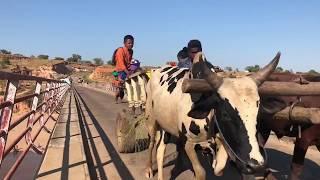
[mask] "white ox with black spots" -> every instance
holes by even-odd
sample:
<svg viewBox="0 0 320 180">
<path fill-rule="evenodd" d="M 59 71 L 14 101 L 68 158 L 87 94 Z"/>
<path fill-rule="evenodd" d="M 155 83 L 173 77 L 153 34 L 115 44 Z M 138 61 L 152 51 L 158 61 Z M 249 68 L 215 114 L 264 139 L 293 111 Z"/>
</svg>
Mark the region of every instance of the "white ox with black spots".
<svg viewBox="0 0 320 180">
<path fill-rule="evenodd" d="M 158 179 L 163 179 L 163 161 L 166 145 L 166 135 L 172 135 L 176 137 L 181 141 L 186 153 L 192 164 L 195 174 L 196 179 L 205 179 L 206 174 L 197 157 L 195 147 L 214 143 L 211 139 L 221 140 L 214 132 L 214 114 L 221 133 L 224 137 L 222 144 L 217 148 L 216 157 L 212 165 L 215 175 L 219 176 L 222 175 L 228 158 L 228 154 L 235 163 L 238 169 L 243 173 L 251 174 L 259 170 L 264 169 L 266 162 L 265 155 L 259 145 L 257 138 L 257 118 L 260 100 L 259 102 L 258 86 L 273 72 L 277 65 L 280 57 L 280 53 L 265 67 L 258 72 L 249 76 L 238 78 L 221 78 L 214 72 L 207 67 L 208 63 L 202 53 L 198 53 L 195 58 L 191 71 L 167 66 L 153 71 L 152 76 L 147 85 L 146 91 L 147 95 L 146 111 L 147 123 L 150 137 L 150 141 L 148 159 L 147 163 L 146 176 L 150 178 L 153 176 L 152 165 L 152 152 L 156 139 L 156 132 L 162 132 L 160 137 L 157 141 L 158 146 L 157 151 Z M 203 78 L 211 85 L 215 92 L 210 94 L 193 94 L 183 93 L 181 88 L 183 80 L 187 78 Z"/>
</svg>

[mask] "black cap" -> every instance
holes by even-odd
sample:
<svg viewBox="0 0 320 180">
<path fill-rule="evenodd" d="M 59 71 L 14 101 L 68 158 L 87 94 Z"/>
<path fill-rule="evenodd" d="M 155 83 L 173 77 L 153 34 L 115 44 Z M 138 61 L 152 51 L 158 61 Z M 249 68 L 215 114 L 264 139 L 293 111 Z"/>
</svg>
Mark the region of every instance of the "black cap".
<svg viewBox="0 0 320 180">
<path fill-rule="evenodd" d="M 195 40 L 190 40 L 188 44 L 188 49 L 195 48 L 199 48 L 201 52 L 202 50 L 201 42 L 199 40 L 193 39 Z"/>
</svg>

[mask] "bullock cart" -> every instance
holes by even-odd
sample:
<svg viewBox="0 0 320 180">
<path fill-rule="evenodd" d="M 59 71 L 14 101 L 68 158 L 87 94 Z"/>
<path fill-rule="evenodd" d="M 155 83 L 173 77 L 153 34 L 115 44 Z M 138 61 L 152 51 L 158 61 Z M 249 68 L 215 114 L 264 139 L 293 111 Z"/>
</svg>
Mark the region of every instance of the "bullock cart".
<svg viewBox="0 0 320 180">
<path fill-rule="evenodd" d="M 146 149 L 148 145 L 148 135 L 145 123 L 144 111 L 146 99 L 145 88 L 146 88 L 146 84 L 150 76 L 149 72 L 140 71 L 129 76 L 127 80 L 125 89 L 128 97 L 128 109 L 121 111 L 123 112 L 118 113 L 116 131 L 118 142 L 118 152 L 127 153 L 137 152 Z M 262 84 L 259 88 L 259 93 L 262 99 L 265 97 L 274 96 L 293 96 L 297 97 L 306 96 L 320 96 L 320 82 L 313 82 L 303 81 L 300 79 L 299 81 L 291 82 L 267 81 Z M 294 125 L 320 124 L 320 108 L 311 108 L 300 106 L 298 102 L 295 102 L 294 105 L 283 107 L 273 115 L 273 121 L 283 122 L 287 121 Z M 193 92 L 200 93 L 213 91 L 211 87 L 205 80 L 199 79 L 188 79 L 183 82 L 182 89 L 184 93 L 189 93 Z M 242 72 L 236 73 L 230 73 L 222 72 L 217 74 L 224 77 L 234 77 L 234 78 L 243 76 L 248 74 Z"/>
</svg>

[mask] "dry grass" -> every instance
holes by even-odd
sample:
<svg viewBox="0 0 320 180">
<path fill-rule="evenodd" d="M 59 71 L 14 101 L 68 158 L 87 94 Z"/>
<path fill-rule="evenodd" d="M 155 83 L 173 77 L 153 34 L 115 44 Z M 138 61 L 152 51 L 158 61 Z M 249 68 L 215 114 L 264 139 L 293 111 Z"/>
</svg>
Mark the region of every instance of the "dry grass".
<svg viewBox="0 0 320 180">
<path fill-rule="evenodd" d="M 16 65 L 19 65 L 21 67 L 26 67 L 32 70 L 36 70 L 37 69 L 41 66 L 47 65 L 48 66 L 49 66 L 63 62 L 62 60 L 53 60 L 37 59 L 33 59 L 29 60 L 10 60 L 11 65 L 9 65 L 7 69 L 10 69 L 16 67 Z"/>
<path fill-rule="evenodd" d="M 6 81 L 4 80 L 0 80 L 0 96 L 3 95 L 4 95 L 4 93 L 6 85 Z"/>
</svg>

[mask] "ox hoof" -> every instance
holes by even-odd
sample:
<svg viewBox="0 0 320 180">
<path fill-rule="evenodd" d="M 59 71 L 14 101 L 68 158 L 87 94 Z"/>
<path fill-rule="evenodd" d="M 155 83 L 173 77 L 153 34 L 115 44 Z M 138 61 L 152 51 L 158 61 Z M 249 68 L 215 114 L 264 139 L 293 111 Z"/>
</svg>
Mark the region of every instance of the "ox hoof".
<svg viewBox="0 0 320 180">
<path fill-rule="evenodd" d="M 153 177 L 153 172 L 152 168 L 147 168 L 145 174 L 146 178 L 150 178 L 149 179 Z"/>
</svg>

